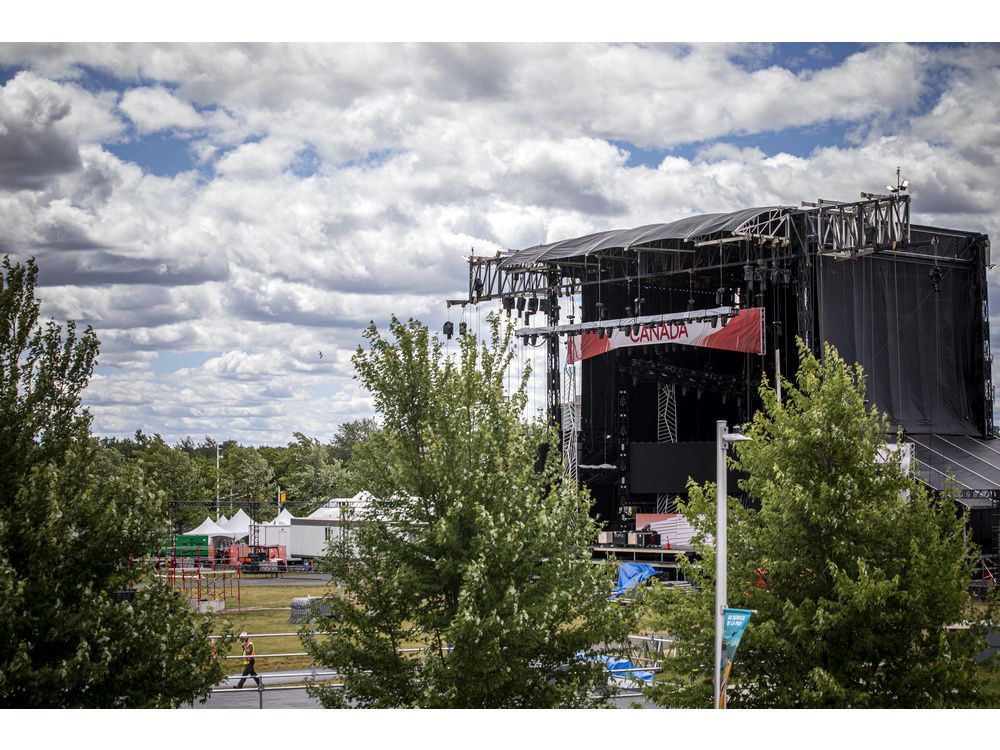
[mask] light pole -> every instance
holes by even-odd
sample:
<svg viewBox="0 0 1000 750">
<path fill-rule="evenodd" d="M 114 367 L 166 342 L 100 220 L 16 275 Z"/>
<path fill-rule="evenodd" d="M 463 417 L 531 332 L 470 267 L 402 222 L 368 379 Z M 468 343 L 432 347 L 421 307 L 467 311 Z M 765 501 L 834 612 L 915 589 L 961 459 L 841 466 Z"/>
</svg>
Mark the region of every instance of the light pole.
<svg viewBox="0 0 1000 750">
<path fill-rule="evenodd" d="M 220 500 L 220 462 L 221 450 L 218 442 L 216 445 L 216 480 L 217 478 L 216 487 L 216 517 L 218 520 L 220 508 L 219 506 Z"/>
<path fill-rule="evenodd" d="M 727 600 L 727 555 L 728 551 L 727 532 L 727 458 L 728 443 L 751 440 L 751 438 L 738 433 L 728 433 L 728 427 L 725 420 L 718 420 L 717 425 L 717 498 L 716 549 L 716 595 L 714 669 L 714 708 L 724 708 L 724 699 L 721 695 L 721 674 L 724 614 Z"/>
</svg>

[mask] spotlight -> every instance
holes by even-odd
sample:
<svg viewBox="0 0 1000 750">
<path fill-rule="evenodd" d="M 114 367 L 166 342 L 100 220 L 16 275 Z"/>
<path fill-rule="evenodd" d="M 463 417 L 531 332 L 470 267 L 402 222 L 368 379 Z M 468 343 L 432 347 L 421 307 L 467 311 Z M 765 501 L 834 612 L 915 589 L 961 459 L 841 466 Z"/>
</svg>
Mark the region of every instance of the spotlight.
<svg viewBox="0 0 1000 750">
<path fill-rule="evenodd" d="M 511 310 L 513 310 L 515 305 L 515 301 L 513 297 L 508 297 L 502 298 L 502 307 L 508 314 L 508 318 Z"/>
<path fill-rule="evenodd" d="M 687 312 L 692 312 L 695 308 L 695 301 L 693 297 L 692 297 L 688 299 L 687 308 Z"/>
<path fill-rule="evenodd" d="M 537 297 L 532 297 L 528 299 L 527 308 L 528 312 L 533 314 L 537 312 L 539 307 L 539 301 Z"/>
<path fill-rule="evenodd" d="M 718 326 L 719 318 L 718 316 L 712 316 L 710 323 L 711 323 L 711 327 L 714 329 Z"/>
<path fill-rule="evenodd" d="M 614 329 L 609 327 L 610 328 L 607 328 L 605 332 L 607 338 L 611 338 L 613 334 Z"/>
<path fill-rule="evenodd" d="M 642 326 L 637 323 L 632 326 L 632 337 L 638 337 L 640 334 Z"/>
<path fill-rule="evenodd" d="M 724 287 L 719 287 L 716 292 L 716 306 L 722 306 L 724 298 L 725 292 L 726 291 Z"/>
<path fill-rule="evenodd" d="M 474 281 L 474 290 L 477 297 L 481 296 L 484 288 L 484 284 L 483 279 L 477 276 Z"/>
<path fill-rule="evenodd" d="M 605 330 L 602 328 L 598 328 L 597 331 L 598 338 L 603 340 L 605 337 Z"/>
<path fill-rule="evenodd" d="M 751 264 L 747 264 L 743 266 L 744 277 L 744 281 L 752 282 L 754 277 L 754 266 Z"/>
<path fill-rule="evenodd" d="M 531 334 L 530 337 L 530 344 L 534 347 L 537 343 L 537 334 Z"/>
<path fill-rule="evenodd" d="M 446 321 L 443 326 L 443 332 L 449 340 L 452 338 L 454 331 L 454 324 L 450 321 Z"/>
<path fill-rule="evenodd" d="M 548 299 L 543 298 L 539 302 L 539 308 L 540 312 L 544 314 L 548 314 L 550 308 L 550 304 Z"/>
<path fill-rule="evenodd" d="M 516 301 L 516 308 L 519 313 L 524 311 L 526 306 L 526 301 L 524 297 L 518 297 Z"/>
<path fill-rule="evenodd" d="M 728 324 L 731 318 L 732 317 L 728 315 L 725 315 L 721 316 L 721 324 L 723 328 Z"/>
<path fill-rule="evenodd" d="M 782 282 L 786 284 L 790 283 L 791 279 L 791 270 L 787 268 L 783 268 L 781 271 Z"/>
</svg>

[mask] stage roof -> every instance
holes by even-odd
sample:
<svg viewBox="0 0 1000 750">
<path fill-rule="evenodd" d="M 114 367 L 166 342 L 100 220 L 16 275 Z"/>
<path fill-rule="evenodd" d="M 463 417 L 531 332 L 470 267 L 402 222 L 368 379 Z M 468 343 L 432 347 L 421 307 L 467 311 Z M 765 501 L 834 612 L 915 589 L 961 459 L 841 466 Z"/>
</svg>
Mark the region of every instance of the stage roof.
<svg viewBox="0 0 1000 750">
<path fill-rule="evenodd" d="M 950 475 L 959 490 L 1000 490 L 1000 441 L 961 435 L 928 435 L 907 435 L 906 440 L 914 444 L 919 477 L 936 490 L 945 490 L 946 478 Z M 979 507 L 978 503 L 962 498 L 961 503 L 974 507 Z M 990 507 L 992 502 L 988 499 L 982 499 L 982 507 Z"/>
<path fill-rule="evenodd" d="M 627 248 L 664 240 L 676 240 L 691 241 L 721 233 L 733 233 L 745 223 L 763 214 L 782 209 L 778 206 L 749 208 L 727 213 L 713 213 L 687 217 L 672 222 L 646 225 L 630 229 L 611 230 L 540 245 L 516 251 L 501 263 L 501 267 L 520 266 L 542 261 L 584 256 L 606 249 Z"/>
</svg>

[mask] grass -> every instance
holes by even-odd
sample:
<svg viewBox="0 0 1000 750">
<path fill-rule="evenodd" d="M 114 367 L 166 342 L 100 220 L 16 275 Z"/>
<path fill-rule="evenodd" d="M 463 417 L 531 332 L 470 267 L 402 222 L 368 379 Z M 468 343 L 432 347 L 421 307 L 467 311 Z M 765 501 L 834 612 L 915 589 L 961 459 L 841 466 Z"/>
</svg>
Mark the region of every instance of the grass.
<svg viewBox="0 0 1000 750">
<path fill-rule="evenodd" d="M 242 587 L 239 610 L 232 609 L 213 615 L 213 633 L 222 633 L 227 625 L 236 633 L 245 631 L 251 634 L 272 633 L 297 633 L 302 625 L 289 622 L 291 599 L 298 597 L 322 595 L 326 590 L 326 586 L 276 585 L 264 586 Z M 255 666 L 258 672 L 273 672 L 309 668 L 311 664 L 308 656 L 267 658 L 266 654 L 304 652 L 304 646 L 297 635 L 279 637 L 253 638 L 257 659 Z M 227 661 L 227 674 L 236 674 L 242 671 L 243 665 L 241 660 L 232 659 Z M 238 641 L 229 651 L 229 655 L 242 655 Z"/>
</svg>

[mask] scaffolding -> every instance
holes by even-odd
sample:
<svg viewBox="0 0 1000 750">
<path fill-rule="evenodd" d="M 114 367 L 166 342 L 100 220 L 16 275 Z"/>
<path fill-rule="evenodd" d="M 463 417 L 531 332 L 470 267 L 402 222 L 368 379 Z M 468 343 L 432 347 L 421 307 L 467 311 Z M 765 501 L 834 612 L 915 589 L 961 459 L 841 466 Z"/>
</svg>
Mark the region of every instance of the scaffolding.
<svg viewBox="0 0 1000 750">
<path fill-rule="evenodd" d="M 190 600 L 193 606 L 202 609 L 202 602 L 221 602 L 223 607 L 228 607 L 230 601 L 235 599 L 236 607 L 240 607 L 241 589 L 241 575 L 240 566 L 217 564 L 209 558 L 197 557 L 193 559 L 172 554 L 153 558 L 152 563 L 155 577 Z"/>
</svg>

